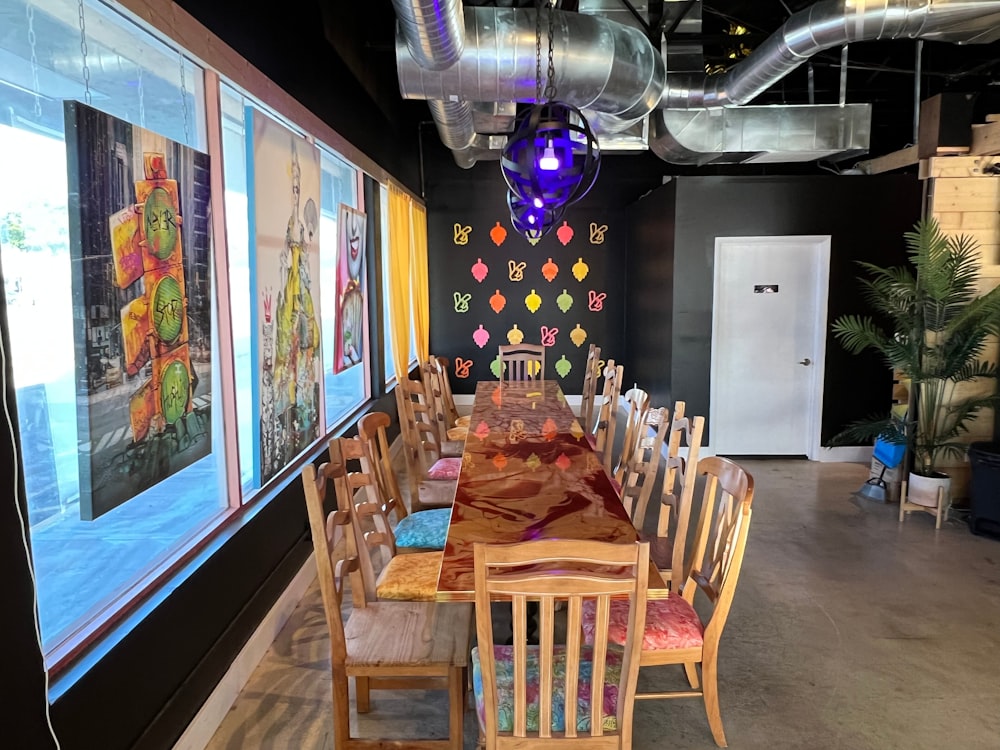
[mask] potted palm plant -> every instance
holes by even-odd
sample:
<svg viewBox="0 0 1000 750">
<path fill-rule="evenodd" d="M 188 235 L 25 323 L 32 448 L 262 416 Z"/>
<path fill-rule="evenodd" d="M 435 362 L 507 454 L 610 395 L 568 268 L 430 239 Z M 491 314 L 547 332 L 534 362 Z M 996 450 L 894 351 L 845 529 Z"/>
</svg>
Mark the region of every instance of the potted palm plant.
<svg viewBox="0 0 1000 750">
<path fill-rule="evenodd" d="M 974 382 L 998 378 L 997 364 L 981 360 L 989 338 L 1000 333 L 1000 288 L 979 295 L 979 260 L 975 241 L 966 236 L 945 236 L 934 219 L 924 219 L 904 235 L 911 266 L 886 268 L 862 262 L 867 277 L 860 279 L 864 297 L 885 325 L 871 316 L 849 315 L 838 317 L 831 327 L 836 338 L 851 354 L 873 349 L 882 355 L 887 365 L 910 380 L 911 401 L 916 407 L 903 418 L 893 414 L 879 415 L 851 424 L 834 439 L 840 443 L 865 441 L 879 437 L 892 443 L 906 443 L 912 457 L 908 501 L 923 505 L 937 505 L 937 485 L 945 484 L 945 498 L 949 496 L 950 478 L 939 470 L 939 463 L 945 456 L 964 456 L 968 445 L 961 439 L 978 412 L 1000 402 L 995 386 L 977 387 Z"/>
</svg>

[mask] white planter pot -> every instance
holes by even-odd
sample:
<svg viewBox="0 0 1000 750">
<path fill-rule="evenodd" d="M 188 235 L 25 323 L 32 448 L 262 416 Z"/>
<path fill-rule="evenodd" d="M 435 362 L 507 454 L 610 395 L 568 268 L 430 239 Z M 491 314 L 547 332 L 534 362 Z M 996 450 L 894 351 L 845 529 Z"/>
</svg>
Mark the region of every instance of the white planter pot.
<svg viewBox="0 0 1000 750">
<path fill-rule="evenodd" d="M 943 474 L 936 477 L 926 477 L 911 472 L 908 479 L 907 494 L 906 500 L 911 503 L 926 507 L 937 508 L 939 488 L 944 488 L 944 508 L 948 506 L 950 499 L 950 486 L 951 480 L 949 476 Z"/>
</svg>

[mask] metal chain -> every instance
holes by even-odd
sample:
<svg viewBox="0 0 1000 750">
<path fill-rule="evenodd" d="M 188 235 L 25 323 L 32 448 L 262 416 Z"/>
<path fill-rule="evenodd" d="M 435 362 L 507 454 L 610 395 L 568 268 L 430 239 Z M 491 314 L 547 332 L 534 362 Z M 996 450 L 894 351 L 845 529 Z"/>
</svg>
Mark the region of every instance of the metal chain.
<svg viewBox="0 0 1000 750">
<path fill-rule="evenodd" d="M 536 7 L 536 94 L 535 103 L 542 103 L 542 83 L 541 60 L 541 17 L 542 7 L 544 0 L 538 0 Z"/>
<path fill-rule="evenodd" d="M 28 39 L 30 47 L 30 61 L 32 81 L 32 92 L 34 95 L 34 113 L 36 118 L 41 118 L 41 102 L 38 77 L 38 69 L 36 49 L 36 45 L 37 39 L 33 24 L 34 16 L 34 6 L 30 1 L 26 6 L 26 10 L 28 25 Z"/>
<path fill-rule="evenodd" d="M 143 67 L 141 63 L 137 63 L 138 77 L 139 116 L 139 123 L 141 127 L 145 128 L 144 88 L 143 83 Z"/>
<path fill-rule="evenodd" d="M 82 55 L 82 71 L 85 88 L 85 102 L 89 105 L 93 102 L 90 89 L 90 69 L 87 61 L 88 49 L 86 35 L 86 26 L 85 17 L 84 0 L 78 0 L 78 10 L 80 34 L 81 39 L 80 43 L 80 47 Z"/>
<path fill-rule="evenodd" d="M 190 145 L 190 139 L 187 102 L 186 80 L 185 67 L 185 59 L 183 53 L 179 53 L 180 67 L 180 76 L 182 103 L 183 120 L 185 143 Z"/>
<path fill-rule="evenodd" d="M 546 101 L 552 102 L 556 96 L 554 58 L 554 7 L 547 2 L 548 8 L 548 72 L 547 84 L 544 94 Z"/>
</svg>

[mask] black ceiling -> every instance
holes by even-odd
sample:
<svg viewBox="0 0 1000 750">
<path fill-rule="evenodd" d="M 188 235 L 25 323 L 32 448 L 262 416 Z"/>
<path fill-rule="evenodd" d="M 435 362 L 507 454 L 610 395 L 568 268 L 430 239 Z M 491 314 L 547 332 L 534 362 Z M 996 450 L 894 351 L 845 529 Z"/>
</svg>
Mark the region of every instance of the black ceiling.
<svg viewBox="0 0 1000 750">
<path fill-rule="evenodd" d="M 285 0 L 252 8 L 232 0 L 176 0 L 182 6 L 271 78 L 368 153 L 385 155 L 388 138 L 397 150 L 415 142 L 418 123 L 430 119 L 424 102 L 401 100 L 395 74 L 393 43 L 395 19 L 390 0 Z M 874 104 L 872 153 L 882 153 L 906 146 L 912 139 L 915 41 L 909 40 L 857 43 L 850 47 L 846 101 Z M 713 0 L 702 4 L 702 33 L 706 65 L 727 66 L 761 42 L 793 13 L 812 4 L 812 0 Z M 923 48 L 922 98 L 945 90 L 978 92 L 976 115 L 1000 111 L 1000 43 L 962 46 L 928 41 Z M 833 103 L 839 99 L 840 50 L 830 50 L 812 58 L 816 103 Z M 755 103 L 807 103 L 808 97 L 806 65 L 801 67 L 760 97 Z M 466 0 L 467 5 L 533 5 L 532 0 Z M 650 9 L 655 20 L 663 3 L 651 0 Z M 574 10 L 578 0 L 567 0 L 561 7 Z M 740 25 L 746 33 L 734 38 L 732 31 Z"/>
</svg>

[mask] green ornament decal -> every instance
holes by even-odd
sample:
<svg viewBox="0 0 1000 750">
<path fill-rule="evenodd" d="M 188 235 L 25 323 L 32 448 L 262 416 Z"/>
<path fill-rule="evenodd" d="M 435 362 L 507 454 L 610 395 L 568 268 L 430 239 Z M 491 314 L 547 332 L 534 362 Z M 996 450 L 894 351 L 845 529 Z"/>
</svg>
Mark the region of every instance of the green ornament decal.
<svg viewBox="0 0 1000 750">
<path fill-rule="evenodd" d="M 502 362 L 499 355 L 490 363 L 490 369 L 494 376 L 499 379 L 501 375 L 505 368 L 505 366 Z"/>
<path fill-rule="evenodd" d="M 174 360 L 162 371 L 160 386 L 160 399 L 163 416 L 167 424 L 173 424 L 185 414 L 190 396 L 190 380 L 187 369 L 182 362 Z"/>
<path fill-rule="evenodd" d="M 572 365 L 565 355 L 562 355 L 560 359 L 555 364 L 555 369 L 560 376 L 565 379 L 572 369 Z"/>
<path fill-rule="evenodd" d="M 143 205 L 144 231 L 149 250 L 153 255 L 162 260 L 170 257 L 176 247 L 178 239 L 178 230 L 175 211 L 170 194 L 163 187 L 156 187 L 151 192 Z"/>
<path fill-rule="evenodd" d="M 533 470 L 537 470 L 542 464 L 541 460 L 537 454 L 531 453 L 525 461 L 525 465 Z"/>
<path fill-rule="evenodd" d="M 573 306 L 573 298 L 565 288 L 560 295 L 556 299 L 556 304 L 564 314 Z"/>
</svg>

